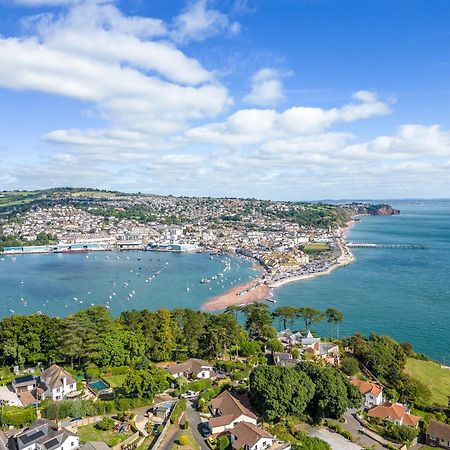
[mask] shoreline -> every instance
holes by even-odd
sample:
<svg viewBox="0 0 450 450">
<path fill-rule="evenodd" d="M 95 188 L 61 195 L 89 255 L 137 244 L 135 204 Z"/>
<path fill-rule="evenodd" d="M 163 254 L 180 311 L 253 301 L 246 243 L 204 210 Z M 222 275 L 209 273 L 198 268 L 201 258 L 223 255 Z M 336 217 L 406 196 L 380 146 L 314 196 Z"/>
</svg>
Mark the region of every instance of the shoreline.
<svg viewBox="0 0 450 450">
<path fill-rule="evenodd" d="M 338 230 L 339 235 L 335 241 L 341 253 L 337 260 L 324 270 L 306 274 L 288 276 L 285 278 L 271 282 L 261 282 L 258 287 L 265 286 L 266 288 L 254 292 L 250 295 L 237 296 L 237 292 L 247 289 L 250 285 L 254 284 L 258 285 L 257 278 L 250 282 L 233 288 L 221 295 L 213 297 L 202 304 L 201 310 L 213 311 L 222 310 L 229 306 L 252 303 L 258 301 L 263 301 L 269 296 L 271 289 L 281 287 L 282 285 L 294 282 L 308 280 L 327 275 L 336 269 L 347 266 L 355 261 L 355 257 L 346 244 L 349 232 L 358 222 L 353 216 L 351 220 L 347 222 L 346 227 L 342 228 Z M 260 268 L 265 270 L 260 263 L 256 261 Z"/>
</svg>

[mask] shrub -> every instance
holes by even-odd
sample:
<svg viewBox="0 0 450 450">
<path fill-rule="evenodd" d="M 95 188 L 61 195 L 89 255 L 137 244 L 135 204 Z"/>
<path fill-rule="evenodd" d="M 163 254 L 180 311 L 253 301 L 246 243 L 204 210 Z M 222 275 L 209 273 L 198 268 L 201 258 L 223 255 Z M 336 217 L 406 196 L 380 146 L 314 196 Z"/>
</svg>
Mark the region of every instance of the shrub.
<svg viewBox="0 0 450 450">
<path fill-rule="evenodd" d="M 32 422 L 36 419 L 35 409 L 31 405 L 25 408 L 12 406 L 3 406 L 0 410 L 0 426 L 12 426 L 16 428 L 21 428 L 26 425 Z"/>
<path fill-rule="evenodd" d="M 110 430 L 114 428 L 114 420 L 109 417 L 103 417 L 101 421 L 97 423 L 96 423 L 95 427 L 98 429 L 106 431 L 106 430 Z"/>
<path fill-rule="evenodd" d="M 183 430 L 187 430 L 189 427 L 189 422 L 186 420 L 181 426 L 181 427 Z"/>
<path fill-rule="evenodd" d="M 356 358 L 350 357 L 346 357 L 341 360 L 341 368 L 344 373 L 351 376 L 357 374 L 359 371 L 358 360 L 357 362 Z"/>
<path fill-rule="evenodd" d="M 187 436 L 185 434 L 181 434 L 178 439 L 177 442 L 180 446 L 184 446 L 189 444 L 189 440 Z"/>
<path fill-rule="evenodd" d="M 228 437 L 226 436 L 220 436 L 217 440 L 217 449 L 220 450 L 225 450 L 229 447 L 230 443 L 230 441 Z"/>
<path fill-rule="evenodd" d="M 85 373 L 87 378 L 90 379 L 95 379 L 100 377 L 101 373 L 101 372 L 97 365 L 93 363 L 90 363 L 86 368 Z"/>
<path fill-rule="evenodd" d="M 173 424 L 178 423 L 179 420 L 183 412 L 185 411 L 186 407 L 186 401 L 187 400 L 183 399 L 178 401 L 173 410 L 170 418 L 170 422 Z"/>
</svg>

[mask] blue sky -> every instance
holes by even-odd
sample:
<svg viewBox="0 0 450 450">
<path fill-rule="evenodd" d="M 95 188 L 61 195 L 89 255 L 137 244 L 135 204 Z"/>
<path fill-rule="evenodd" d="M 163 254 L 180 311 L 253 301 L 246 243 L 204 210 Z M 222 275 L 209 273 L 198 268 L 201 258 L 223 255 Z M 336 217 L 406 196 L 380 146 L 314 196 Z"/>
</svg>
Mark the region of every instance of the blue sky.
<svg viewBox="0 0 450 450">
<path fill-rule="evenodd" d="M 144 0 L 116 1 L 98 0 L 0 0 L 0 190 L 72 185 L 179 195 L 245 196 L 279 199 L 450 197 L 450 3 L 446 0 Z"/>
</svg>

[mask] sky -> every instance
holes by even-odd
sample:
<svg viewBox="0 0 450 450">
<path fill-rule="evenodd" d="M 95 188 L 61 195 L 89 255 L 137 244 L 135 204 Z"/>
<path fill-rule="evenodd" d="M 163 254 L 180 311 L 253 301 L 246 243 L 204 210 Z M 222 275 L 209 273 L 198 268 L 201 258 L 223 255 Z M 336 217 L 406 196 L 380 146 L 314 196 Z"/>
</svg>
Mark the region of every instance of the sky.
<svg viewBox="0 0 450 450">
<path fill-rule="evenodd" d="M 87 187 L 159 194 L 252 197 L 289 200 L 357 198 L 450 198 L 450 0 L 11 0 L 0 0 L 0 190 L 48 188 L 62 186 Z"/>
</svg>

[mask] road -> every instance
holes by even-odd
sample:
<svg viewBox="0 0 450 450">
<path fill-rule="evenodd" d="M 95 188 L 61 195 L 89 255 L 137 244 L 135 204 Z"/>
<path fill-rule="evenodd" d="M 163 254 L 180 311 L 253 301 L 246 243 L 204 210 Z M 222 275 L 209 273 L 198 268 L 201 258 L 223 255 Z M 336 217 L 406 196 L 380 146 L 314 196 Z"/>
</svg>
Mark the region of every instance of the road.
<svg viewBox="0 0 450 450">
<path fill-rule="evenodd" d="M 332 450 L 361 450 L 361 446 L 353 443 L 349 441 L 340 435 L 329 430 L 326 428 L 323 427 L 315 429 L 309 433 L 312 437 L 317 437 L 325 441 L 331 446 Z"/>
<path fill-rule="evenodd" d="M 190 428 L 196 441 L 200 447 L 201 450 L 209 450 L 209 447 L 206 445 L 205 440 L 201 435 L 199 431 L 199 426 L 202 421 L 200 415 L 193 405 L 191 401 L 187 401 L 186 413 L 186 419 L 189 423 Z"/>
<path fill-rule="evenodd" d="M 356 419 L 353 414 L 357 411 L 355 410 L 347 410 L 344 415 L 346 422 L 341 424 L 344 429 L 352 434 L 356 440 L 357 443 L 364 447 L 368 448 L 372 448 L 376 450 L 384 449 L 384 447 L 378 442 L 366 435 L 359 432 L 363 427 Z"/>
</svg>

